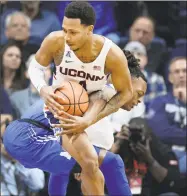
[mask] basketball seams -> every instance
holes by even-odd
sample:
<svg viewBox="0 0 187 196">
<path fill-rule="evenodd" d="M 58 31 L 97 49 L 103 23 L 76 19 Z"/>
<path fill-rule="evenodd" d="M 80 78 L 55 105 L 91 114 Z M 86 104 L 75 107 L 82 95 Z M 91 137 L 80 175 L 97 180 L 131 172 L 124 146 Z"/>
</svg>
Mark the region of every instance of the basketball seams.
<svg viewBox="0 0 187 196">
<path fill-rule="evenodd" d="M 75 106 L 76 105 L 81 104 L 79 105 L 89 103 L 89 101 L 85 102 L 79 103 L 75 103 Z M 63 106 L 72 105 L 70 106 L 74 105 L 74 104 L 62 104 L 62 106 Z"/>
<path fill-rule="evenodd" d="M 71 106 L 70 102 L 71 104 L 71 102 L 69 98 L 66 94 L 61 91 L 57 90 L 64 95 L 69 101 L 69 104 L 65 104 L 70 106 L 69 107 L 65 112 L 68 112 Z M 64 103 L 63 105 L 65 105 Z"/>
<path fill-rule="evenodd" d="M 82 113 L 83 116 L 84 113 L 81 108 L 79 104 L 80 102 L 81 97 L 84 91 L 84 88 L 82 86 L 82 91 L 79 97 L 78 101 L 78 105 L 79 109 Z"/>
<path fill-rule="evenodd" d="M 73 86 L 69 80 L 68 82 L 70 85 L 72 89 L 74 100 L 74 105 L 73 103 L 74 107 L 74 113 L 72 115 L 76 114 L 75 113 L 75 95 Z"/>
<path fill-rule="evenodd" d="M 70 81 L 66 81 L 63 86 L 63 87 L 58 89 L 56 92 L 59 96 L 60 97 L 58 102 L 63 106 L 64 106 L 64 111 L 70 114 L 71 115 L 82 116 L 86 111 L 88 109 L 89 101 L 88 95 L 84 88 L 78 83 L 76 82 Z M 82 103 L 79 102 L 83 101 L 82 102 Z"/>
</svg>

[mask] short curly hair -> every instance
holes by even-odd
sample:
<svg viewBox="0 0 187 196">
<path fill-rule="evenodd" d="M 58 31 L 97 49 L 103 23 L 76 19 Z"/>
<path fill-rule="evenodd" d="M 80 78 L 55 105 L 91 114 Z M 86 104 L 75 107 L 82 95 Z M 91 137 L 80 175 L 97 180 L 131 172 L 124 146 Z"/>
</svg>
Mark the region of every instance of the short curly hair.
<svg viewBox="0 0 187 196">
<path fill-rule="evenodd" d="M 91 25 L 95 25 L 96 19 L 96 17 L 94 9 L 88 2 L 79 1 L 75 1 L 68 4 L 68 5 L 65 9 L 65 17 L 70 18 L 76 18 L 80 19 L 82 25 L 83 24 L 88 26 Z"/>
<path fill-rule="evenodd" d="M 135 58 L 135 57 L 130 51 L 123 49 L 123 51 L 126 57 L 128 62 L 128 66 L 131 76 L 138 78 L 141 77 L 147 84 L 147 80 L 145 76 L 142 72 L 139 65 L 139 59 Z"/>
</svg>

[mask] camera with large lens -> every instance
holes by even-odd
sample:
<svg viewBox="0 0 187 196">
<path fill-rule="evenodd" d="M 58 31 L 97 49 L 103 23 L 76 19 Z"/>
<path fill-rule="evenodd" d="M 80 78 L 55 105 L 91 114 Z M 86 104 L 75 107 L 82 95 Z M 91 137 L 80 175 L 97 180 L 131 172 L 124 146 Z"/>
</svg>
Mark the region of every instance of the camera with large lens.
<svg viewBox="0 0 187 196">
<path fill-rule="evenodd" d="M 130 144 L 136 145 L 139 142 L 144 145 L 146 144 L 146 140 L 145 127 L 142 125 L 137 126 L 137 124 L 133 123 L 134 124 L 129 124 L 129 126 L 122 126 L 121 133 L 121 135 L 124 135 L 123 131 L 124 132 L 128 133 L 128 138 L 126 139 L 120 139 L 116 138 L 116 140 L 120 141 L 120 147 L 118 153 L 122 158 L 125 164 L 126 168 L 127 169 L 129 173 L 134 169 L 134 160 L 137 160 L 138 162 L 138 158 L 136 155 L 131 149 Z"/>
<path fill-rule="evenodd" d="M 129 136 L 129 143 L 137 144 L 139 141 L 140 143 L 145 145 L 146 139 L 144 132 L 144 131 L 143 127 L 133 127 L 129 126 L 129 133 L 130 131 Z"/>
</svg>

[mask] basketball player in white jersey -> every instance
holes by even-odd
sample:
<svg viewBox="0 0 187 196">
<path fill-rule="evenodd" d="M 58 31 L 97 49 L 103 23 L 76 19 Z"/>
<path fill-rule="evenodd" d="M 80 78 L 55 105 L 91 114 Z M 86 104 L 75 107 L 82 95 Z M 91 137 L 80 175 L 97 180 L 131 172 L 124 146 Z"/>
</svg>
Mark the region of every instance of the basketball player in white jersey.
<svg viewBox="0 0 187 196">
<path fill-rule="evenodd" d="M 56 72 L 53 85 L 62 85 L 63 80 L 73 80 L 82 84 L 89 93 L 102 89 L 106 83 L 107 74 L 111 74 L 112 82 L 117 93 L 108 101 L 104 108 L 98 108 L 98 115 L 91 113 L 82 117 L 77 117 L 73 124 L 71 120 L 63 125 L 64 133 L 69 130 L 70 135 L 67 137 L 72 141 L 72 145 L 77 151 L 77 162 L 81 165 L 85 180 L 84 179 L 85 185 L 89 190 L 91 195 L 104 195 L 104 178 L 98 166 L 98 157 L 93 147 L 89 141 L 84 130 L 91 125 L 108 115 L 116 111 L 131 99 L 133 95 L 131 80 L 127 64 L 127 59 L 119 47 L 103 36 L 93 34 L 93 32 L 95 21 L 95 13 L 91 5 L 86 2 L 71 2 L 66 8 L 62 26 L 63 31 L 54 32 L 45 38 L 41 46 L 34 59 L 31 63 L 28 71 L 32 82 L 39 92 L 42 98 L 44 99 L 49 111 L 55 110 L 58 115 L 63 107 L 54 100 L 58 97 L 54 93 L 54 86 L 47 86 L 47 85 L 44 79 L 44 70 L 53 60 L 56 66 Z M 72 137 L 72 133 L 79 133 L 76 137 L 76 139 L 71 140 Z"/>
<path fill-rule="evenodd" d="M 125 171 L 124 164 L 121 158 L 109 152 L 114 142 L 113 130 L 112 125 L 109 119 L 106 117 L 84 130 L 88 134 L 88 138 L 95 147 L 96 150 L 100 149 L 98 153 L 100 168 L 103 173 L 107 187 L 109 195 L 126 195 L 131 196 L 130 190 L 127 179 L 125 175 Z M 131 76 L 132 83 L 133 89 L 133 99 L 122 107 L 122 109 L 129 110 L 134 106 L 141 102 L 141 98 L 145 95 L 147 87 L 147 81 L 143 73 L 141 72 L 138 61 L 129 51 L 123 51 L 128 61 L 128 66 Z M 90 97 L 90 102 L 94 104 L 89 108 L 95 110 L 97 106 L 103 107 L 104 105 L 115 93 L 114 89 L 110 85 L 106 85 L 102 91 L 94 93 Z M 84 185 L 84 181 L 81 174 L 81 187 L 84 195 L 88 195 L 89 191 Z M 67 148 L 70 150 L 75 151 L 69 143 L 69 146 L 67 141 L 63 146 L 66 150 Z M 60 123 L 66 120 L 61 116 L 57 115 L 56 118 L 60 120 Z M 58 135 L 63 134 L 63 140 L 66 140 L 66 135 L 64 135 L 62 130 L 62 132 L 57 134 Z M 71 120 L 74 120 L 75 116 L 69 116 Z M 56 124 L 55 127 L 61 127 L 61 124 Z M 97 98 L 101 97 L 106 101 L 100 101 L 102 100 Z M 108 83 L 111 84 L 110 77 L 108 79 Z"/>
</svg>

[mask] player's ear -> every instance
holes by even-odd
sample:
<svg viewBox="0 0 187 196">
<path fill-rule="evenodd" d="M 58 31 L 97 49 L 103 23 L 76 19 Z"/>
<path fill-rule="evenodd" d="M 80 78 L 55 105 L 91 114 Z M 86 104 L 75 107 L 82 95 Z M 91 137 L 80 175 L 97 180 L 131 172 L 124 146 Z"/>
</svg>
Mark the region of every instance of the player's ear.
<svg viewBox="0 0 187 196">
<path fill-rule="evenodd" d="M 89 25 L 88 28 L 88 33 L 93 33 L 94 26 L 93 25 Z"/>
</svg>

